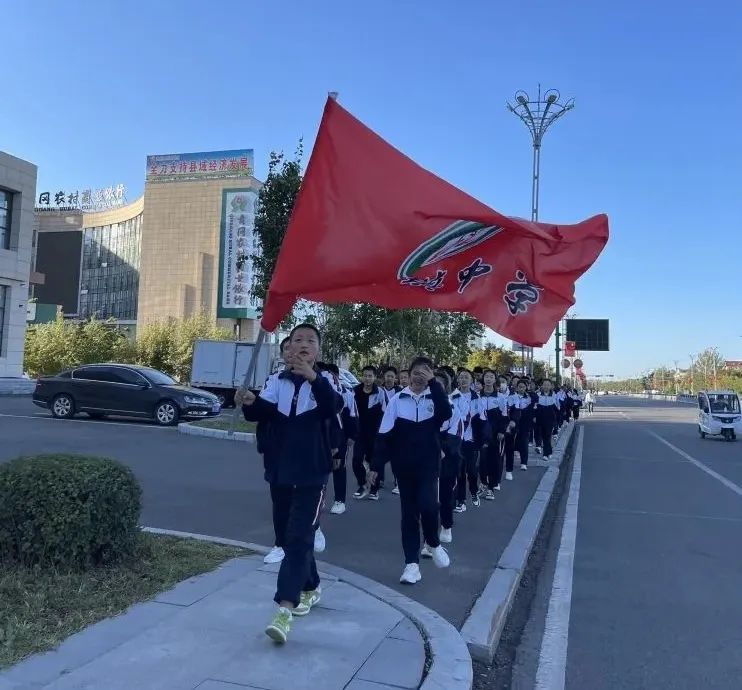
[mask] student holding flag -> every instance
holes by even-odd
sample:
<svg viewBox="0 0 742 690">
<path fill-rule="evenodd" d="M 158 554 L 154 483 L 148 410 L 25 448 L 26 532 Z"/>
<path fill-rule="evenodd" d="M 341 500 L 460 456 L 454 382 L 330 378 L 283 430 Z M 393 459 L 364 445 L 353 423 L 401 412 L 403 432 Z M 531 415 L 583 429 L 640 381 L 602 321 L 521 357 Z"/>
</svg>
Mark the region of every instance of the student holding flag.
<svg viewBox="0 0 742 690">
<path fill-rule="evenodd" d="M 332 467 L 332 457 L 329 433 L 331 420 L 340 412 L 343 402 L 328 379 L 316 369 L 321 339 L 319 331 L 313 325 L 301 324 L 293 329 L 290 336 L 291 364 L 287 369 L 269 382 L 257 397 L 250 390 L 244 393 L 243 413 L 248 420 L 259 422 L 269 421 L 275 431 L 274 461 L 271 466 L 269 480 L 274 490 L 279 512 L 286 523 L 284 546 L 285 557 L 281 563 L 274 600 L 280 607 L 266 630 L 266 634 L 278 643 L 286 642 L 294 615 L 306 615 L 321 598 L 320 582 L 313 553 L 315 531 L 324 497 L 324 492 Z"/>
</svg>

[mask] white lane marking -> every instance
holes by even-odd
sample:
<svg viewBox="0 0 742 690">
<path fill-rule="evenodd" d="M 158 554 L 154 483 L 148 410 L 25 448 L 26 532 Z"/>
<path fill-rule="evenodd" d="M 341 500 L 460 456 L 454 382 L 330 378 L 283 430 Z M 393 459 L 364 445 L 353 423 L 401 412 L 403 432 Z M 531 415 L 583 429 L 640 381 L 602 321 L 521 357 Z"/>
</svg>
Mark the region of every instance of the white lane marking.
<svg viewBox="0 0 742 690">
<path fill-rule="evenodd" d="M 109 425 L 124 426 L 131 428 L 144 429 L 167 430 L 171 430 L 175 427 L 166 427 L 134 422 L 118 422 L 99 420 L 75 419 L 67 420 L 54 418 L 53 416 L 48 416 L 43 414 L 27 415 L 19 415 L 0 413 L 0 418 L 30 419 L 41 420 L 65 423 L 81 423 L 93 426 Z"/>
<path fill-rule="evenodd" d="M 718 481 L 738 495 L 742 497 L 742 487 L 731 481 L 714 470 L 702 462 L 696 459 L 681 449 L 677 447 L 655 432 L 648 429 L 646 431 L 665 445 L 690 462 L 704 472 Z"/>
<path fill-rule="evenodd" d="M 619 515 L 644 516 L 650 516 L 674 518 L 706 520 L 728 522 L 742 522 L 742 517 L 734 517 L 716 516 L 700 514 L 691 514 L 666 512 L 620 509 L 616 509 L 599 506 L 593 506 L 585 507 L 583 504 L 583 514 L 587 511 L 601 512 Z"/>
<path fill-rule="evenodd" d="M 564 690 L 566 681 L 566 669 L 574 561 L 576 542 L 578 507 L 581 478 L 584 428 L 580 427 L 565 513 L 551 594 L 548 608 L 536 675 L 535 690 Z"/>
</svg>

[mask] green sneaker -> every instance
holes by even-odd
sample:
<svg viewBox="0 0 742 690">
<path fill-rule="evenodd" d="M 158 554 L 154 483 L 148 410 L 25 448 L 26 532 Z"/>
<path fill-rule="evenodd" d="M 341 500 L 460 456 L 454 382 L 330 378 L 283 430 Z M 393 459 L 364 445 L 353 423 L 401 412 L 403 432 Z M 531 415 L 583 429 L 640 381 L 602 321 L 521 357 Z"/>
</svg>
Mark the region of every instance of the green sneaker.
<svg viewBox="0 0 742 690">
<path fill-rule="evenodd" d="M 304 616 L 308 614 L 313 606 L 320 602 L 321 598 L 321 588 L 318 587 L 315 591 L 301 592 L 300 604 L 293 610 L 293 615 L 298 616 Z"/>
<path fill-rule="evenodd" d="M 287 640 L 288 635 L 291 627 L 292 615 L 291 611 L 284 607 L 280 607 L 272 622 L 266 627 L 265 632 L 271 639 L 280 644 L 284 644 Z"/>
</svg>

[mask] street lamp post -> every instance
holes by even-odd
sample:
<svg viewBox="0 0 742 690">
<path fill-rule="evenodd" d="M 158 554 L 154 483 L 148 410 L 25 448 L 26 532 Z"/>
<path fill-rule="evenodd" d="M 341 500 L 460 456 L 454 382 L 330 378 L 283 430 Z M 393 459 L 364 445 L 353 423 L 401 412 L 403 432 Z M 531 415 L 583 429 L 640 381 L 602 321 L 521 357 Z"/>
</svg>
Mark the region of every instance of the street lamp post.
<svg viewBox="0 0 742 690">
<path fill-rule="evenodd" d="M 516 92 L 514 102 L 506 104 L 507 108 L 522 120 L 531 134 L 533 150 L 531 221 L 538 221 L 538 212 L 540 177 L 540 152 L 543 138 L 548 128 L 558 119 L 574 107 L 574 99 L 570 99 L 564 102 L 560 101 L 560 94 L 558 90 L 550 89 L 542 94 L 540 83 L 536 98 L 532 100 L 524 90 Z M 560 330 L 558 322 L 555 332 L 555 369 L 557 386 L 560 379 Z"/>
</svg>

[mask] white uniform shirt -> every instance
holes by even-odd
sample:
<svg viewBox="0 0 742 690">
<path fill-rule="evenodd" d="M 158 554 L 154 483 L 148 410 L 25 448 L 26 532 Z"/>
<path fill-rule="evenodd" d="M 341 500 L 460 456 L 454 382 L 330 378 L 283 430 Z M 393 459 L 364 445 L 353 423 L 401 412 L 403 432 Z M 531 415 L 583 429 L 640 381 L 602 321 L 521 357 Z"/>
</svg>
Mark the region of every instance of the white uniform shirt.
<svg viewBox="0 0 742 690">
<path fill-rule="evenodd" d="M 449 433 L 459 436 L 464 441 L 473 442 L 472 420 L 478 416 L 483 422 L 486 422 L 486 412 L 482 403 L 482 398 L 478 397 L 473 397 L 471 392 L 462 393 L 456 389 L 449 397 L 453 408 L 453 414 L 450 423 Z"/>
</svg>

